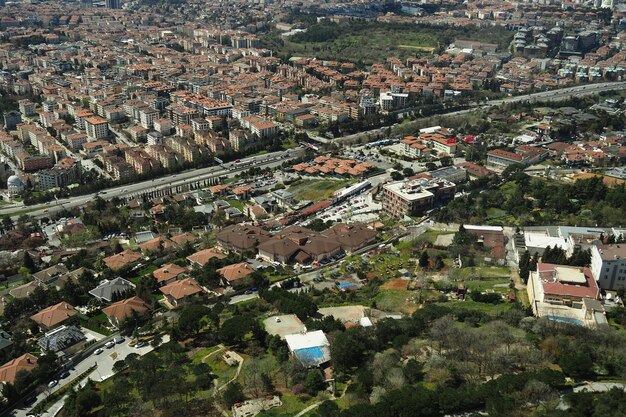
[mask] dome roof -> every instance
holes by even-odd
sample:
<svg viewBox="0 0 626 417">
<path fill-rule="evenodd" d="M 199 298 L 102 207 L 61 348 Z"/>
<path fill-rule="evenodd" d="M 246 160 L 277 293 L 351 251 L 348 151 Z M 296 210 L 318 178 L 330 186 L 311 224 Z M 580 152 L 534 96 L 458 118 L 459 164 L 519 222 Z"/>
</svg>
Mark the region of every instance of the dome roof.
<svg viewBox="0 0 626 417">
<path fill-rule="evenodd" d="M 22 180 L 17 176 L 15 175 L 13 175 L 8 178 L 7 183 L 8 186 L 22 186 L 23 184 Z"/>
</svg>

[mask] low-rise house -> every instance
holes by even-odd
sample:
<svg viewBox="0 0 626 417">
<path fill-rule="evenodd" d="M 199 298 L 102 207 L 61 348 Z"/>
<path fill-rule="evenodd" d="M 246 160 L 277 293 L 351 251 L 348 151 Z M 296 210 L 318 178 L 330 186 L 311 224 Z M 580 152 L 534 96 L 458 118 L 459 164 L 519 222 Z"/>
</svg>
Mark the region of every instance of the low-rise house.
<svg viewBox="0 0 626 417">
<path fill-rule="evenodd" d="M 330 351 L 330 345 L 326 336 L 322 330 L 317 331 L 287 335 L 285 336 L 285 340 L 292 355 L 296 357 L 301 364 L 306 367 L 317 367 L 331 360 Z"/>
<path fill-rule="evenodd" d="M 184 304 L 194 298 L 204 294 L 204 290 L 194 278 L 187 278 L 182 280 L 174 282 L 160 288 L 160 290 L 165 296 L 170 305 L 174 307 L 178 307 Z"/>
<path fill-rule="evenodd" d="M 104 308 L 102 310 L 109 320 L 110 324 L 119 328 L 120 323 L 127 318 L 132 316 L 133 314 L 142 315 L 150 311 L 148 306 L 141 298 L 134 296 L 123 300 L 119 301 Z"/>
<path fill-rule="evenodd" d="M 107 267 L 114 271 L 133 265 L 137 262 L 142 258 L 142 254 L 131 250 L 125 250 L 117 254 L 104 258 L 103 260 Z"/>
<path fill-rule="evenodd" d="M 336 241 L 341 245 L 341 249 L 347 253 L 350 253 L 365 246 L 374 242 L 378 233 L 364 224 L 358 223 L 345 224 L 343 223 L 339 223 L 322 232 L 322 235 L 328 238 Z"/>
<path fill-rule="evenodd" d="M 224 286 L 240 286 L 244 284 L 244 278 L 249 276 L 255 272 L 253 268 L 246 262 L 239 263 L 226 266 L 217 270 L 218 273 L 222 276 L 221 283 Z"/>
<path fill-rule="evenodd" d="M 87 341 L 86 337 L 78 327 L 74 326 L 61 326 L 47 333 L 38 340 L 38 344 L 42 350 L 57 354 L 59 356 L 70 356 L 82 350 Z"/>
<path fill-rule="evenodd" d="M 68 269 L 62 264 L 57 264 L 50 267 L 40 271 L 32 274 L 34 280 L 42 284 L 49 284 L 54 281 L 61 276 L 68 273 Z"/>
<path fill-rule="evenodd" d="M 110 302 L 117 298 L 124 298 L 122 297 L 135 289 L 135 285 L 129 281 L 120 277 L 118 277 L 112 280 L 104 280 L 95 288 L 88 293 L 101 301 Z"/>
<path fill-rule="evenodd" d="M 159 286 L 162 286 L 170 284 L 175 281 L 180 277 L 187 272 L 187 269 L 178 265 L 171 263 L 161 267 L 153 272 L 152 274 L 156 281 Z"/>
<path fill-rule="evenodd" d="M 216 236 L 218 244 L 224 249 L 238 253 L 242 253 L 248 251 L 255 251 L 259 244 L 271 238 L 271 234 L 259 227 L 248 225 L 243 225 L 239 224 L 237 225 L 227 226 L 218 232 Z"/>
<path fill-rule="evenodd" d="M 37 358 L 33 355 L 29 353 L 26 353 L 6 363 L 0 367 L 0 382 L 14 384 L 16 375 L 21 371 L 30 372 L 37 367 Z"/>
<path fill-rule="evenodd" d="M 227 256 L 215 248 L 208 248 L 210 249 L 205 249 L 197 252 L 187 257 L 187 259 L 191 264 L 193 266 L 202 267 L 212 259 L 214 258 L 219 259 L 223 259 Z"/>
<path fill-rule="evenodd" d="M 3 352 L 8 350 L 13 344 L 11 337 L 6 331 L 0 329 L 0 352 Z"/>
<path fill-rule="evenodd" d="M 61 302 L 42 310 L 30 317 L 35 322 L 36 322 L 43 331 L 47 331 L 56 327 L 77 314 L 73 306 L 65 302 Z"/>
</svg>

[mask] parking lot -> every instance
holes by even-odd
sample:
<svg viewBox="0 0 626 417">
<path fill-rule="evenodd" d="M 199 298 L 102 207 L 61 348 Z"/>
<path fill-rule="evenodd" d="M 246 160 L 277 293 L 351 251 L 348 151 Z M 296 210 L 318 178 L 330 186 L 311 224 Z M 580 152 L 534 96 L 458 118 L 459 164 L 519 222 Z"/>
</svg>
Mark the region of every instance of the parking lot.
<svg viewBox="0 0 626 417">
<path fill-rule="evenodd" d="M 287 335 L 303 332 L 307 329 L 296 315 L 280 315 L 267 318 L 264 321 L 265 330 L 272 335 L 278 335 L 282 338 Z"/>
</svg>

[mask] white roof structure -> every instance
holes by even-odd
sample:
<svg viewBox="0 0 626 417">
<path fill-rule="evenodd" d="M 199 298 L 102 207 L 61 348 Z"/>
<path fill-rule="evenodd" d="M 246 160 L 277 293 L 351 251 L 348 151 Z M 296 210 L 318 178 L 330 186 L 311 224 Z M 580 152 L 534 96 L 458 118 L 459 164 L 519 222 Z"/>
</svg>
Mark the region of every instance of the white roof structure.
<svg viewBox="0 0 626 417">
<path fill-rule="evenodd" d="M 561 248 L 566 251 L 568 251 L 570 245 L 568 241 L 561 237 L 556 237 L 548 236 L 543 233 L 539 234 L 531 233 L 524 233 L 526 247 L 531 248 L 544 248 L 544 249 L 548 246 L 553 247 L 557 246 Z"/>
<path fill-rule="evenodd" d="M 477 225 L 463 225 L 463 227 L 467 230 L 487 231 L 502 232 L 504 227 L 500 226 L 478 225 Z"/>
<path fill-rule="evenodd" d="M 329 342 L 326 336 L 322 330 L 313 331 L 301 334 L 296 334 L 286 335 L 285 339 L 291 351 L 315 347 L 325 346 L 329 346 Z"/>
</svg>

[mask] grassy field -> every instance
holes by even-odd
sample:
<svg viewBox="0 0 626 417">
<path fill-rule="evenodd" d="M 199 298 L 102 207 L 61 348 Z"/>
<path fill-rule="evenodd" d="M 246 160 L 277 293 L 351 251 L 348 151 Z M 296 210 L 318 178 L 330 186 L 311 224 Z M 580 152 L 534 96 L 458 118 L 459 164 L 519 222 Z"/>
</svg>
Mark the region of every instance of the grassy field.
<svg viewBox="0 0 626 417">
<path fill-rule="evenodd" d="M 299 200 L 320 201 L 330 197 L 336 191 L 348 185 L 353 181 L 349 180 L 333 179 L 321 179 L 317 180 L 304 180 L 298 181 L 289 186 L 288 191 L 295 193 L 295 198 Z"/>
<path fill-rule="evenodd" d="M 304 396 L 305 400 L 304 401 L 298 396 L 290 392 L 283 392 L 281 398 L 283 404 L 282 406 L 265 411 L 257 415 L 260 417 L 278 417 L 295 415 L 313 403 L 317 401 L 317 398 L 311 398 L 307 396 Z"/>
<path fill-rule="evenodd" d="M 346 36 L 340 37 L 329 42 L 297 42 L 290 40 L 286 40 L 282 49 L 284 53 L 294 56 L 315 56 L 320 58 L 333 59 L 341 58 L 356 62 L 360 61 L 367 64 L 378 62 L 383 58 L 390 57 L 397 57 L 403 60 L 418 53 L 429 54 L 437 47 L 437 39 L 433 34 L 416 31 L 398 31 L 391 29 L 380 28 L 360 31 Z"/>
</svg>

